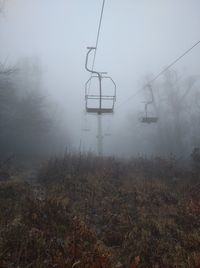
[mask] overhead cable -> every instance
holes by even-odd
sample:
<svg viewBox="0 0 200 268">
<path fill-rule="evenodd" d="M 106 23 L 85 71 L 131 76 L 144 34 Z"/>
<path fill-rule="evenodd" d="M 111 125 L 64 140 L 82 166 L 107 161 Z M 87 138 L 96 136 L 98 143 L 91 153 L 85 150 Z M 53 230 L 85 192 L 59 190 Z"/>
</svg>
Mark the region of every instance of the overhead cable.
<svg viewBox="0 0 200 268">
<path fill-rule="evenodd" d="M 92 72 L 94 69 L 94 68 L 96 57 L 97 51 L 99 40 L 100 34 L 102 23 L 104 11 L 105 4 L 105 0 L 103 0 L 101 12 L 99 24 L 98 29 L 96 43 L 95 47 L 96 47 L 94 55 L 92 67 Z"/>
<path fill-rule="evenodd" d="M 146 84 L 152 84 L 154 82 L 163 74 L 173 66 L 179 61 L 193 49 L 198 45 L 200 44 L 200 40 L 193 45 L 193 46 L 188 49 L 182 54 L 177 58 L 170 64 L 160 72 L 151 80 Z M 139 89 L 137 92 L 127 98 L 127 100 L 126 100 L 120 105 L 115 109 L 117 109 L 124 105 L 126 103 L 133 99 L 142 89 Z"/>
<path fill-rule="evenodd" d="M 150 82 L 149 80 L 149 84 L 153 83 L 155 80 L 156 80 L 164 73 L 168 70 L 180 60 L 194 48 L 198 45 L 200 44 L 200 40 L 197 42 L 191 47 L 187 50 L 180 56 L 176 59 L 170 64 L 154 77 Z"/>
</svg>

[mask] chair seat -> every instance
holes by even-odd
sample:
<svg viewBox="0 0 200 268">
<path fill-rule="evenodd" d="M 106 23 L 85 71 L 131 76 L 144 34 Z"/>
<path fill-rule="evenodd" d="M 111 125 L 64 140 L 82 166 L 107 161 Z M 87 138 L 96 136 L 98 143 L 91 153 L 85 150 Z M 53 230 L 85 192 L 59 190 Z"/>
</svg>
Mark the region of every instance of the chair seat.
<svg viewBox="0 0 200 268">
<path fill-rule="evenodd" d="M 89 113 L 95 113 L 99 114 L 108 113 L 113 113 L 113 108 L 100 108 L 102 109 L 98 108 L 88 108 L 87 106 L 86 111 Z"/>
<path fill-rule="evenodd" d="M 141 121 L 141 122 L 146 123 L 155 123 L 159 120 L 158 119 L 157 117 L 143 117 Z"/>
</svg>

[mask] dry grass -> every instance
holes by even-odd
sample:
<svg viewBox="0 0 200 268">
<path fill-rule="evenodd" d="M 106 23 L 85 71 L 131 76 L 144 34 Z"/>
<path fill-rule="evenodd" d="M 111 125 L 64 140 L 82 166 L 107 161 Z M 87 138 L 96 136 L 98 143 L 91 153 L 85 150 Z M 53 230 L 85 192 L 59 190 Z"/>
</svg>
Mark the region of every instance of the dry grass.
<svg viewBox="0 0 200 268">
<path fill-rule="evenodd" d="M 128 268 L 141 267 L 167 267 L 186 267 L 197 268 L 200 264 L 200 204 L 198 180 L 198 172 L 182 168 L 173 157 L 167 160 L 158 158 L 146 159 L 142 158 L 125 161 L 112 158 L 100 158 L 90 155 L 79 155 L 67 154 L 62 158 L 55 158 L 46 163 L 40 171 L 38 178 L 39 184 L 39 190 L 35 191 L 33 186 L 21 183 L 5 182 L 0 184 L 0 192 L 5 194 L 0 196 L 1 219 L 0 260 L 0 267 L 82 267 L 95 268 L 124 267 Z M 7 213 L 5 207 L 10 208 Z"/>
</svg>

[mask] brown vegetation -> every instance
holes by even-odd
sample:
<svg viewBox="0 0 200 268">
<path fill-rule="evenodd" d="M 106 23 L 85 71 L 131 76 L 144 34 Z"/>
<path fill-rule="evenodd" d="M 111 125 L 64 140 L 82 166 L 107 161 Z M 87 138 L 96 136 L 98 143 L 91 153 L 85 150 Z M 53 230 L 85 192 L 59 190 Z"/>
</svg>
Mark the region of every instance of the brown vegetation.
<svg viewBox="0 0 200 268">
<path fill-rule="evenodd" d="M 152 159 L 133 159 L 129 161 L 117 160 L 113 158 L 98 158 L 91 155 L 79 155 L 67 154 L 61 159 L 52 159 L 41 169 L 38 178 L 39 185 L 29 185 L 25 183 L 13 181 L 0 182 L 0 267 L 60 267 L 95 268 L 124 267 L 128 268 L 151 267 L 199 267 L 200 263 L 200 205 L 198 177 L 198 172 L 195 164 L 195 171 L 182 168 L 173 157 L 168 160 L 158 158 Z"/>
</svg>

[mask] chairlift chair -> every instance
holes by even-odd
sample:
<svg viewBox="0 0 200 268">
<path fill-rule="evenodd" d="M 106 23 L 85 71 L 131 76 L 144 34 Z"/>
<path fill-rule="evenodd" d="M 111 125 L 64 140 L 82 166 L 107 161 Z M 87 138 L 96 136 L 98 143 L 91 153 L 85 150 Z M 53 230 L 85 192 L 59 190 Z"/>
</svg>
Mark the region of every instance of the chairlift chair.
<svg viewBox="0 0 200 268">
<path fill-rule="evenodd" d="M 144 123 L 149 123 L 147 124 L 153 123 L 157 123 L 158 119 L 158 117 L 154 116 L 149 116 L 148 113 L 148 105 L 151 103 L 146 103 L 145 106 L 145 116 L 141 118 L 141 122 Z"/>
<path fill-rule="evenodd" d="M 85 66 L 86 70 L 90 72 L 92 74 L 90 78 L 88 80 L 85 85 L 85 91 L 86 111 L 87 113 L 106 114 L 113 113 L 114 111 L 114 107 L 116 99 L 116 85 L 112 78 L 108 76 L 107 76 L 105 72 L 99 72 L 89 69 L 88 64 L 88 58 L 91 51 L 97 49 L 94 47 L 88 47 L 89 50 L 86 57 L 86 61 Z M 103 80 L 107 80 L 109 81 L 112 88 L 111 89 L 112 92 L 109 94 L 105 94 L 102 89 L 102 84 Z M 90 88 L 93 81 L 95 81 L 96 79 L 98 87 L 98 92 L 96 92 L 94 88 Z"/>
<path fill-rule="evenodd" d="M 92 85 L 92 80 L 98 79 L 99 81 L 99 77 L 94 75 L 90 77 L 90 79 L 86 82 L 85 89 L 85 90 L 86 112 L 91 113 L 103 114 L 112 113 L 114 112 L 114 107 L 116 99 L 116 85 L 112 78 L 101 74 L 101 82 L 102 84 L 102 80 L 106 79 L 110 81 L 112 86 L 112 93 L 109 95 L 102 94 L 102 91 L 97 93 L 92 94 L 95 89 L 90 88 L 91 83 Z"/>
<path fill-rule="evenodd" d="M 145 105 L 145 116 L 144 116 L 139 120 L 143 123 L 151 124 L 152 123 L 157 123 L 158 121 L 158 117 L 156 116 L 149 116 L 148 111 L 148 106 L 153 104 L 154 102 L 154 98 L 153 91 L 151 85 L 147 85 L 148 89 L 149 88 L 151 95 L 152 98 L 151 101 L 146 102 Z"/>
</svg>

